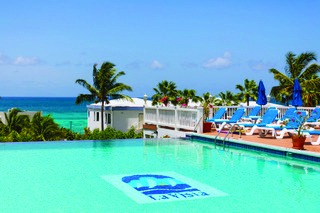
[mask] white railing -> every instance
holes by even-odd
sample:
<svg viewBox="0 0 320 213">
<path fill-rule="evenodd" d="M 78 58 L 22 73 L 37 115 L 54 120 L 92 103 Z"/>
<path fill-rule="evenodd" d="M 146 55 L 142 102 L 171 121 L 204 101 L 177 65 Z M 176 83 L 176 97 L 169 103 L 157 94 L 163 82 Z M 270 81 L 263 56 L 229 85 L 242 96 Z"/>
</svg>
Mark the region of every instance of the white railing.
<svg viewBox="0 0 320 213">
<path fill-rule="evenodd" d="M 202 115 L 197 115 L 199 114 L 199 110 L 189 109 L 184 109 L 178 108 L 177 111 L 177 115 L 178 127 L 181 128 L 187 128 L 185 129 L 191 128 L 195 129 L 196 126 L 199 121 L 200 118 L 201 120 Z"/>
<path fill-rule="evenodd" d="M 157 129 L 160 128 L 169 128 L 176 131 L 180 131 L 188 130 L 195 131 L 199 133 L 203 133 L 203 124 L 202 120 L 203 112 L 203 108 L 199 107 L 195 109 L 175 107 L 146 106 L 144 109 L 144 124 L 149 124 L 156 125 Z M 213 106 L 211 113 L 211 117 L 218 109 L 222 107 L 226 107 L 227 111 L 222 118 L 227 119 L 231 117 L 238 108 L 246 108 L 245 116 L 249 114 L 253 108 L 253 106 Z M 286 111 L 289 107 L 282 106 L 277 108 L 279 111 L 278 118 L 282 118 Z M 298 107 L 297 110 L 307 111 L 310 113 L 315 108 L 309 107 Z M 258 116 L 262 116 L 267 111 L 268 106 L 263 106 Z"/>
<path fill-rule="evenodd" d="M 158 107 L 160 106 L 150 107 L 148 106 L 144 108 L 144 124 L 151 124 L 159 126 L 171 127 L 178 131 L 181 129 L 184 129 L 193 131 L 202 132 L 202 124 L 201 120 L 203 115 L 203 110 L 200 106 L 196 109 L 191 109 L 176 107 Z"/>
<path fill-rule="evenodd" d="M 172 127 L 175 127 L 175 109 L 169 108 L 162 108 L 159 110 L 158 108 L 158 113 L 159 117 L 158 122 L 159 125 L 164 125 Z"/>
<path fill-rule="evenodd" d="M 157 119 L 156 110 L 155 108 L 145 108 L 144 111 L 144 121 L 155 121 Z"/>
<path fill-rule="evenodd" d="M 218 109 L 223 107 L 227 108 L 227 110 L 223 117 L 223 119 L 227 119 L 231 117 L 235 111 L 239 108 L 245 108 L 246 110 L 245 114 L 246 116 L 250 113 L 254 106 L 213 106 L 211 116 L 210 118 L 212 118 L 215 113 Z M 292 106 L 289 107 L 283 106 L 279 107 L 276 107 L 279 111 L 277 118 L 282 118 L 288 108 L 291 108 Z M 303 111 L 307 111 L 309 115 L 315 107 L 298 107 L 297 110 Z M 259 113 L 258 116 L 263 116 L 263 115 L 269 107 L 270 106 L 262 106 L 262 108 Z"/>
</svg>

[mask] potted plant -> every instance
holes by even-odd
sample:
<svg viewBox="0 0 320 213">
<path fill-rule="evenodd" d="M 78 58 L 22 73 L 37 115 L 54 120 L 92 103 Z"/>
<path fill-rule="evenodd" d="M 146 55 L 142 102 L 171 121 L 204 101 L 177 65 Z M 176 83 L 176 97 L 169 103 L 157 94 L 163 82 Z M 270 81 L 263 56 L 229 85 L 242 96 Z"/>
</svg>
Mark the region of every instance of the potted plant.
<svg viewBox="0 0 320 213">
<path fill-rule="evenodd" d="M 304 125 L 308 119 L 313 115 L 311 113 L 310 116 L 306 116 L 302 118 L 301 112 L 297 112 L 297 115 L 300 116 L 297 120 L 297 121 L 293 118 L 292 121 L 294 122 L 299 122 L 298 128 L 292 128 L 297 132 L 295 133 L 291 133 L 292 142 L 293 146 L 292 148 L 295 149 L 304 149 L 305 139 L 306 141 L 306 136 L 303 135 L 303 131 L 307 130 L 307 127 Z"/>
<path fill-rule="evenodd" d="M 209 119 L 210 108 L 212 108 L 212 103 L 211 105 L 212 99 L 210 96 L 209 92 L 203 94 L 202 100 L 203 114 L 203 132 L 211 132 L 211 130 L 212 122 L 206 122 L 207 119 Z"/>
</svg>

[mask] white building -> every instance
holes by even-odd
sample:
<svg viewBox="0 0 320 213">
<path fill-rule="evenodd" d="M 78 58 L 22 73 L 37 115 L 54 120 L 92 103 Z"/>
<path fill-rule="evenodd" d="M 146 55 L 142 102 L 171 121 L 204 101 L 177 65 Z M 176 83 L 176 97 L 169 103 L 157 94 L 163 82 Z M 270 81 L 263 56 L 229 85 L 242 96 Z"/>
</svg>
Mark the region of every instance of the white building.
<svg viewBox="0 0 320 213">
<path fill-rule="evenodd" d="M 151 106 L 151 101 L 147 100 L 146 103 L 143 99 L 137 98 L 133 98 L 133 103 L 125 99 L 121 99 L 111 100 L 109 104 L 105 105 L 104 114 L 104 128 L 109 127 L 114 128 L 123 132 L 127 132 L 132 126 L 137 129 L 142 129 L 143 123 L 143 108 L 145 104 Z M 101 101 L 100 103 L 87 105 L 88 113 L 88 127 L 90 130 L 99 129 L 101 130 Z"/>
<path fill-rule="evenodd" d="M 8 112 L 0 112 L 0 121 L 6 125 L 7 125 L 7 121 L 5 117 L 5 113 L 9 116 L 10 112 L 15 108 L 12 108 L 7 111 Z M 30 121 L 33 117 L 38 111 L 22 111 L 17 114 L 19 115 L 28 115 L 30 119 Z M 42 110 L 41 112 L 41 117 L 42 115 Z"/>
</svg>

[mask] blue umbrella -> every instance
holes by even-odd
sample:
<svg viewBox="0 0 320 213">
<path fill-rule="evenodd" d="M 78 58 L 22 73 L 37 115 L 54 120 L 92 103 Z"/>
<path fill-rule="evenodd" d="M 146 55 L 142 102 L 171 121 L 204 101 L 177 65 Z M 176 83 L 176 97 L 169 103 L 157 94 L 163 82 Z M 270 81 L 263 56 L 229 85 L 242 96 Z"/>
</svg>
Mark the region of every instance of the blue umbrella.
<svg viewBox="0 0 320 213">
<path fill-rule="evenodd" d="M 265 105 L 267 104 L 267 100 L 265 92 L 265 88 L 263 83 L 262 80 L 260 80 L 258 88 L 258 95 L 257 102 L 255 102 L 259 105 Z"/>
<path fill-rule="evenodd" d="M 299 106 L 303 105 L 301 94 L 302 90 L 298 80 L 297 77 L 294 81 L 293 96 L 292 105 L 296 107 Z"/>
</svg>

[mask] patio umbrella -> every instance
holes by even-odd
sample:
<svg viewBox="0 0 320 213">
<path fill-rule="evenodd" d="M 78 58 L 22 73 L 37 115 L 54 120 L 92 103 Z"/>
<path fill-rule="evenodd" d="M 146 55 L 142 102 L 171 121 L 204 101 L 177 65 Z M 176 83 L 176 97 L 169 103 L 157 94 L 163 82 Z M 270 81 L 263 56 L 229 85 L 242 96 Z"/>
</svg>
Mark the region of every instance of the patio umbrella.
<svg viewBox="0 0 320 213">
<path fill-rule="evenodd" d="M 258 88 L 258 95 L 257 102 L 255 102 L 259 105 L 265 105 L 267 104 L 267 100 L 265 92 L 265 88 L 263 83 L 262 80 L 260 80 Z"/>
<path fill-rule="evenodd" d="M 297 78 L 294 81 L 293 96 L 292 105 L 296 107 L 304 105 L 303 104 L 301 94 L 302 90 L 299 82 Z"/>
</svg>

